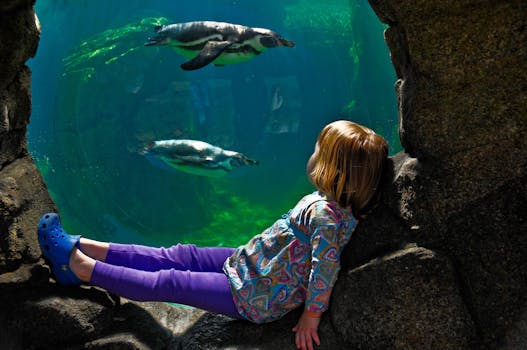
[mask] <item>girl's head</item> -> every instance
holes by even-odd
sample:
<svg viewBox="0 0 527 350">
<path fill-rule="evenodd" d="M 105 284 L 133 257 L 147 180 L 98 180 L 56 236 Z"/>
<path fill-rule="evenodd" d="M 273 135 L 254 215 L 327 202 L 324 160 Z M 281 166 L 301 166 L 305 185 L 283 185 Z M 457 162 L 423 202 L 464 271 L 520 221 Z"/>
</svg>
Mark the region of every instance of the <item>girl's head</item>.
<svg viewBox="0 0 527 350">
<path fill-rule="evenodd" d="M 319 190 L 332 196 L 342 208 L 350 207 L 356 215 L 363 213 L 370 203 L 376 192 L 383 166 L 388 154 L 388 146 L 385 139 L 370 129 L 350 121 L 340 120 L 331 123 L 324 127 L 318 137 L 314 152 L 308 162 L 307 170 L 310 180 Z"/>
</svg>

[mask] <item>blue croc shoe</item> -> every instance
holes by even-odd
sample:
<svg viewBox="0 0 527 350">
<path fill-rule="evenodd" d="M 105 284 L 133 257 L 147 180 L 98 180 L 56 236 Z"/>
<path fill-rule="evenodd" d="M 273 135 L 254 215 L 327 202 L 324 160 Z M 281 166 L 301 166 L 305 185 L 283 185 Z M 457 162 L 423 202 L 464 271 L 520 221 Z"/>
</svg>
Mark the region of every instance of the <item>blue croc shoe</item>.
<svg viewBox="0 0 527 350">
<path fill-rule="evenodd" d="M 56 281 L 63 285 L 80 285 L 82 282 L 71 270 L 69 266 L 70 255 L 73 247 L 79 248 L 80 235 L 70 235 L 63 230 L 58 215 L 54 213 L 47 213 L 42 216 L 38 226 L 38 239 L 40 247 L 44 255 L 50 262 Z"/>
</svg>

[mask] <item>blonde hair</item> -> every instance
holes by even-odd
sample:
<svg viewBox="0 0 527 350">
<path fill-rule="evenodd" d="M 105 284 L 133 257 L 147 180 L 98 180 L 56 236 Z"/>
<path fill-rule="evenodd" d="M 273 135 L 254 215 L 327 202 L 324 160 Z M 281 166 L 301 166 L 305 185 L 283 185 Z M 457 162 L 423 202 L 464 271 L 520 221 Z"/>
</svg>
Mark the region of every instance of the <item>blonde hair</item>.
<svg viewBox="0 0 527 350">
<path fill-rule="evenodd" d="M 321 191 L 332 196 L 342 208 L 350 207 L 355 215 L 363 214 L 371 205 L 372 199 L 375 195 L 385 161 L 388 155 L 388 145 L 385 139 L 368 128 L 347 120 L 340 120 L 331 123 L 324 127 L 317 139 L 317 149 L 313 155 L 312 162 L 308 174 L 313 184 Z"/>
</svg>

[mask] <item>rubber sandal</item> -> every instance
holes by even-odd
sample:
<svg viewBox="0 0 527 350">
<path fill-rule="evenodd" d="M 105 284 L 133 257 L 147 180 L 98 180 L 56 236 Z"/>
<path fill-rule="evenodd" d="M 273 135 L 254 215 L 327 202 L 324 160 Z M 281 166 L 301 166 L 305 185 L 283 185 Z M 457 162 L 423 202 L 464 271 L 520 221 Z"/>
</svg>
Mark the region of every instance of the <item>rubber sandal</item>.
<svg viewBox="0 0 527 350">
<path fill-rule="evenodd" d="M 63 285 L 79 285 L 83 282 L 70 270 L 69 261 L 72 249 L 75 247 L 80 248 L 80 235 L 70 235 L 62 228 L 58 215 L 54 213 L 47 213 L 41 217 L 38 227 L 38 239 L 40 247 L 44 255 L 51 263 L 52 271 L 57 282 Z"/>
</svg>

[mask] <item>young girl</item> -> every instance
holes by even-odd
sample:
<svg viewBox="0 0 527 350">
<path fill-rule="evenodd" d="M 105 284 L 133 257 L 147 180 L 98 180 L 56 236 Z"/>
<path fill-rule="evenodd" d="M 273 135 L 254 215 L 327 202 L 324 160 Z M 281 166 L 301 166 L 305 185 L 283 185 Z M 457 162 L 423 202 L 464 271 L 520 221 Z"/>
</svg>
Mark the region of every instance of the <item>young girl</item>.
<svg viewBox="0 0 527 350">
<path fill-rule="evenodd" d="M 100 242 L 67 234 L 62 228 L 57 215 L 50 213 L 43 216 L 38 227 L 38 238 L 41 249 L 50 262 L 56 279 L 60 284 L 75 285 L 86 282 L 127 298 L 140 301 L 165 301 L 189 305 L 213 312 L 261 323 L 275 320 L 303 304 L 304 310 L 297 324 L 293 329 L 297 348 L 313 350 L 313 341 L 320 346 L 317 330 L 321 315 L 328 307 L 331 292 L 340 268 L 339 258 L 361 216 L 372 205 L 388 150 L 386 141 L 370 129 L 349 121 L 341 120 L 328 125 L 320 132 L 314 151 L 307 164 L 307 174 L 317 191 L 302 198 L 297 205 L 262 233 L 254 237 L 245 245 L 235 248 L 200 248 L 193 245 L 175 245 L 168 249 Z"/>
</svg>

